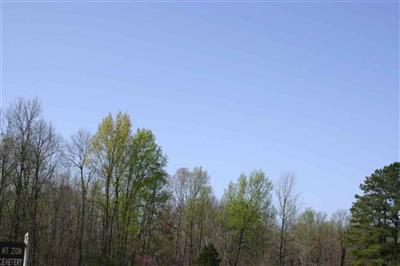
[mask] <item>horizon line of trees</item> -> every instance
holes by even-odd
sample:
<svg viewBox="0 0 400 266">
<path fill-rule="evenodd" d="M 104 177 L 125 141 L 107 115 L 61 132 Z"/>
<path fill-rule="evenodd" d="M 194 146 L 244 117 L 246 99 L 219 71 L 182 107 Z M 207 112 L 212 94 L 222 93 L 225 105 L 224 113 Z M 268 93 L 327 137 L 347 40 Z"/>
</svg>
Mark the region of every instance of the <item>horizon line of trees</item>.
<svg viewBox="0 0 400 266">
<path fill-rule="evenodd" d="M 94 134 L 81 129 L 64 141 L 50 123 L 44 120 L 39 100 L 20 98 L 1 113 L 0 140 L 0 241 L 21 241 L 25 232 L 30 232 L 29 265 L 233 265 L 308 265 L 378 265 L 395 266 L 400 264 L 400 163 L 394 163 L 376 171 L 360 187 L 364 194 L 356 195 L 352 210 L 338 210 L 330 217 L 325 213 L 308 208 L 301 210 L 295 186 L 295 175 L 284 173 L 274 185 L 262 170 L 255 170 L 247 174 L 241 174 L 235 182 L 230 182 L 221 200 L 214 196 L 207 171 L 201 167 L 178 169 L 172 176 L 166 172 L 167 158 L 150 129 L 133 129 L 128 114 L 119 112 L 116 116 L 108 115 L 102 120 Z"/>
</svg>

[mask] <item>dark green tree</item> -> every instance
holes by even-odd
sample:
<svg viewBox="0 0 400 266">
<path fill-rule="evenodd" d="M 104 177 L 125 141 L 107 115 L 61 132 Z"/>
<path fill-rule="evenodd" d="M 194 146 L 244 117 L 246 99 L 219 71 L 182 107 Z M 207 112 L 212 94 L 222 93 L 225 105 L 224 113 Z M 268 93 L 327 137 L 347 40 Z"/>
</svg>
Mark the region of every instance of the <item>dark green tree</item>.
<svg viewBox="0 0 400 266">
<path fill-rule="evenodd" d="M 355 195 L 356 200 L 351 209 L 351 213 L 350 230 L 348 236 L 348 241 L 351 246 L 351 254 L 353 258 L 354 265 L 400 265 L 400 163 L 396 162 L 392 164 L 376 171 L 370 176 L 366 177 L 365 182 L 359 186 L 364 195 Z"/>
<path fill-rule="evenodd" d="M 219 255 L 216 249 L 213 244 L 208 244 L 210 245 L 205 246 L 199 256 L 197 260 L 197 265 L 202 266 L 216 266 L 220 265 L 220 262 Z"/>
</svg>

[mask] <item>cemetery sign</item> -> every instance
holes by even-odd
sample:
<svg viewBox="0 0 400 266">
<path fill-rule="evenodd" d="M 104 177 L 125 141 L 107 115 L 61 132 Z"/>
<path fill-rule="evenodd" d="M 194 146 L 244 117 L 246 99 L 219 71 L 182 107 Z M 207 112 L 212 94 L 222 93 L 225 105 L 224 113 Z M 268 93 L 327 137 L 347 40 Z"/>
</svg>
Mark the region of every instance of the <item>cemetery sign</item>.
<svg viewBox="0 0 400 266">
<path fill-rule="evenodd" d="M 25 243 L 23 242 L 0 242 L 0 266 L 23 266 L 24 258 Z"/>
</svg>

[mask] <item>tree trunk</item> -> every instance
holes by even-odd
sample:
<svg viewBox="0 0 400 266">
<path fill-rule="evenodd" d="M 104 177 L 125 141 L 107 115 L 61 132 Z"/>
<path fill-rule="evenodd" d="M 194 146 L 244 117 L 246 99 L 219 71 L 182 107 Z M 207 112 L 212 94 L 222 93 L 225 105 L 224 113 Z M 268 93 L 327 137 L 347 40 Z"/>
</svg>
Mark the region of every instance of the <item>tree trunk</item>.
<svg viewBox="0 0 400 266">
<path fill-rule="evenodd" d="M 239 238 L 237 251 L 235 261 L 234 266 L 237 266 L 238 264 L 239 257 L 241 249 L 243 239 L 244 231 L 244 227 L 243 227 L 240 232 Z"/>
</svg>

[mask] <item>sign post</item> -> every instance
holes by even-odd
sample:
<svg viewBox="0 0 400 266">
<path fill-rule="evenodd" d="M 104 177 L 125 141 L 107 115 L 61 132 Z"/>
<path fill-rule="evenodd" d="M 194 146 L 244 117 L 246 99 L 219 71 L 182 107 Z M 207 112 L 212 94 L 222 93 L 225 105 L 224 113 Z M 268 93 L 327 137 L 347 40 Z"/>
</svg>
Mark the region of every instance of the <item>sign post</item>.
<svg viewBox="0 0 400 266">
<path fill-rule="evenodd" d="M 24 239 L 25 249 L 23 262 L 23 266 L 27 266 L 28 264 L 28 250 L 29 238 L 29 234 L 28 231 L 25 235 Z"/>
</svg>

